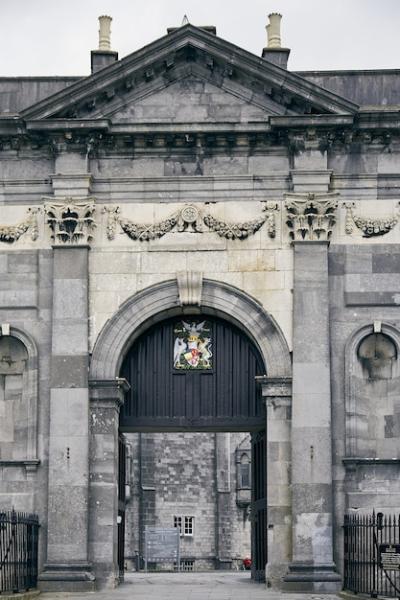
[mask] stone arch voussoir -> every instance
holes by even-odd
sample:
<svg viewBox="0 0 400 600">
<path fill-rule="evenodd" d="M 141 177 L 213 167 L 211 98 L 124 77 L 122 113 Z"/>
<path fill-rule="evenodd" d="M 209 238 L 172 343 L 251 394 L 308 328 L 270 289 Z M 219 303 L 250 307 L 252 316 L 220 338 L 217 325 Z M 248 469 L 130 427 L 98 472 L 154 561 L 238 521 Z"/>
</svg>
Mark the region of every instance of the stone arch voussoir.
<svg viewBox="0 0 400 600">
<path fill-rule="evenodd" d="M 104 325 L 95 344 L 91 361 L 90 380 L 111 380 L 117 377 L 124 356 L 136 337 L 152 324 L 170 316 L 179 315 L 189 311 L 180 305 L 177 280 L 169 280 L 147 288 L 137 293 L 122 304 L 112 318 Z M 205 278 L 203 282 L 201 306 L 199 310 L 231 321 L 247 333 L 259 348 L 269 377 L 289 377 L 291 373 L 291 363 L 289 350 L 283 334 L 276 322 L 263 308 L 259 302 L 236 287 Z"/>
</svg>

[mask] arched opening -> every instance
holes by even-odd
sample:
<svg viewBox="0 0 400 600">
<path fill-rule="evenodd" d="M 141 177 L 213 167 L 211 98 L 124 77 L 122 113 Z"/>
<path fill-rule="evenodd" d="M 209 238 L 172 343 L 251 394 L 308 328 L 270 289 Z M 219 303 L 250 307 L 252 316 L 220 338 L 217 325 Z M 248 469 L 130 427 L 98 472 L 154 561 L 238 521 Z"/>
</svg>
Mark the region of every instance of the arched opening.
<svg viewBox="0 0 400 600">
<path fill-rule="evenodd" d="M 159 570 L 174 564 L 162 558 L 149 560 L 146 533 L 151 527 L 152 535 L 174 527 L 180 531 L 180 567 L 184 570 L 243 568 L 244 562 L 252 554 L 253 578 L 263 580 L 266 560 L 266 455 L 265 432 L 266 417 L 260 388 L 255 377 L 267 374 L 259 349 L 242 330 L 225 319 L 207 314 L 194 313 L 167 318 L 152 325 L 139 336 L 125 354 L 119 375 L 130 383 L 120 415 L 120 431 L 134 452 L 131 473 L 126 473 L 134 495 L 124 519 L 131 529 L 126 532 L 127 546 L 126 558 L 137 570 L 146 563 Z M 238 451 L 247 437 L 249 448 L 241 450 L 238 464 Z M 253 511 L 252 530 L 250 537 L 249 509 Z"/>
<path fill-rule="evenodd" d="M 154 326 L 169 318 L 186 319 L 190 316 L 223 320 L 232 325 L 252 346 L 263 365 L 262 374 L 268 369 L 268 377 L 275 386 L 287 381 L 291 374 L 291 358 L 284 335 L 274 320 L 255 299 L 236 287 L 204 278 L 202 287 L 201 304 L 193 310 L 181 305 L 177 280 L 165 281 L 140 291 L 122 304 L 117 312 L 105 325 L 99 335 L 93 350 L 90 366 L 91 412 L 91 500 L 90 551 L 94 565 L 101 564 L 96 573 L 96 577 L 113 581 L 125 564 L 122 559 L 118 564 L 116 548 L 118 533 L 117 518 L 119 509 L 123 508 L 125 500 L 121 494 L 118 501 L 117 487 L 109 485 L 110 480 L 118 478 L 118 416 L 126 387 L 124 380 L 120 378 L 124 361 L 136 341 Z M 265 436 L 259 440 L 253 439 L 257 429 L 263 433 L 260 416 L 256 413 L 252 441 L 257 444 L 258 454 L 265 461 Z M 266 485 L 265 464 L 256 468 L 253 460 L 251 481 L 255 482 L 254 469 L 260 474 L 257 479 L 262 489 Z M 254 512 L 252 522 L 257 524 L 259 536 L 265 535 L 265 521 L 261 512 L 257 518 Z M 262 577 L 266 562 L 266 554 L 258 554 L 258 575 Z M 207 430 L 214 433 L 218 447 L 224 446 L 223 433 L 212 429 L 212 423 Z M 125 490 L 128 496 L 132 493 L 128 482 L 124 481 L 119 490 Z M 265 491 L 261 509 L 266 514 Z M 129 459 L 131 450 L 128 445 L 126 455 Z M 231 428 L 233 415 L 229 415 Z M 261 543 L 262 547 L 266 550 L 266 543 Z M 194 425 L 189 419 L 188 424 Z"/>
</svg>

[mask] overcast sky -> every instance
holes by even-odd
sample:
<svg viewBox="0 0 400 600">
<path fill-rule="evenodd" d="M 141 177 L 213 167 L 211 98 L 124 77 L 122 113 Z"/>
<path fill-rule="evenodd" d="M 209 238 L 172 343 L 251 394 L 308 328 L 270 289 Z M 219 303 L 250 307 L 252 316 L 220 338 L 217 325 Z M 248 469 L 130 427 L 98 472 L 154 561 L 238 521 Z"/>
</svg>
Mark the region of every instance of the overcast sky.
<svg viewBox="0 0 400 600">
<path fill-rule="evenodd" d="M 87 75 L 90 68 L 90 50 L 96 48 L 98 43 L 98 15 L 106 14 L 112 15 L 112 47 L 122 57 L 164 35 L 167 27 L 180 25 L 185 13 L 193 25 L 215 25 L 219 36 L 258 55 L 266 44 L 265 27 L 268 13 L 276 11 L 282 14 L 282 44 L 291 48 L 289 70 L 400 68 L 400 0 L 0 0 L 0 76 L 39 75 Z"/>
</svg>

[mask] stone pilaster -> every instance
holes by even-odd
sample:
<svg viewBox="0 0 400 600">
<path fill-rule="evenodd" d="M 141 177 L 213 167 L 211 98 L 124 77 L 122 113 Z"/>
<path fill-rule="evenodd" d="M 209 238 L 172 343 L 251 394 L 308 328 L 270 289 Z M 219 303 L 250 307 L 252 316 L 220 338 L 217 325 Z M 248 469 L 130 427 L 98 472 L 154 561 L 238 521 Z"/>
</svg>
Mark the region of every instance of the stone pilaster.
<svg viewBox="0 0 400 600">
<path fill-rule="evenodd" d="M 292 502 L 293 540 L 292 561 L 285 579 L 287 589 L 315 592 L 334 592 L 340 588 L 340 577 L 336 571 L 333 558 L 332 523 L 332 444 L 331 421 L 328 264 L 328 240 L 335 221 L 335 202 L 328 196 L 317 199 L 307 193 L 306 198 L 289 199 L 287 206 L 294 218 L 288 223 L 292 230 L 294 242 L 294 297 L 292 439 Z"/>
<path fill-rule="evenodd" d="M 88 246 L 72 245 L 54 246 L 54 274 L 53 293 L 50 416 L 49 451 L 47 560 L 44 571 L 40 577 L 41 590 L 56 591 L 61 589 L 71 591 L 93 589 L 94 578 L 88 559 L 88 494 L 89 472 L 89 411 L 88 388 Z"/>
<path fill-rule="evenodd" d="M 216 525 L 217 531 L 216 540 L 217 544 L 216 553 L 217 563 L 216 567 L 221 570 L 229 570 L 232 566 L 232 550 L 231 513 L 231 503 L 230 462 L 231 458 L 230 447 L 230 433 L 215 433 L 215 466 L 216 470 L 215 474 L 216 480 L 216 504 Z"/>
<path fill-rule="evenodd" d="M 115 587 L 118 583 L 119 573 L 117 555 L 118 531 L 118 435 L 120 406 L 124 403 L 124 393 L 129 387 L 128 383 L 122 379 L 115 380 L 102 380 L 90 381 L 90 474 L 89 497 L 90 506 L 89 543 L 90 556 L 96 568 L 96 580 L 102 585 L 109 587 Z"/>
<path fill-rule="evenodd" d="M 256 377 L 262 388 L 262 393 L 266 406 L 267 454 L 267 523 L 268 561 L 266 567 L 266 578 L 268 585 L 274 588 L 279 588 L 291 557 L 292 542 L 291 537 L 291 508 L 290 485 L 291 454 L 290 447 L 292 390 L 290 378 L 274 378 L 266 376 Z"/>
</svg>

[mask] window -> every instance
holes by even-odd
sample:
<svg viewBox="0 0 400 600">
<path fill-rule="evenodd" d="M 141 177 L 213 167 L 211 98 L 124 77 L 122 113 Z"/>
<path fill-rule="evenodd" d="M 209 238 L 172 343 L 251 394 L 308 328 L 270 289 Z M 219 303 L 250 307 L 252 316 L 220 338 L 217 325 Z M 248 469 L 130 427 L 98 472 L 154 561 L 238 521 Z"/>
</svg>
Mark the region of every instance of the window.
<svg viewBox="0 0 400 600">
<path fill-rule="evenodd" d="M 189 560 L 183 559 L 185 560 L 181 560 L 180 564 L 181 568 L 181 571 L 193 571 L 194 569 L 194 560 Z"/>
<path fill-rule="evenodd" d="M 240 464 L 239 475 L 239 488 L 246 489 L 251 487 L 250 478 L 250 473 L 251 465 L 250 460 L 247 454 L 243 454 L 241 458 Z"/>
<path fill-rule="evenodd" d="M 190 537 L 194 535 L 194 516 L 174 516 L 174 527 L 179 528 L 181 536 Z"/>
<path fill-rule="evenodd" d="M 180 516 L 174 516 L 174 526 L 175 528 L 179 528 L 181 536 L 182 534 L 182 517 Z"/>
</svg>

